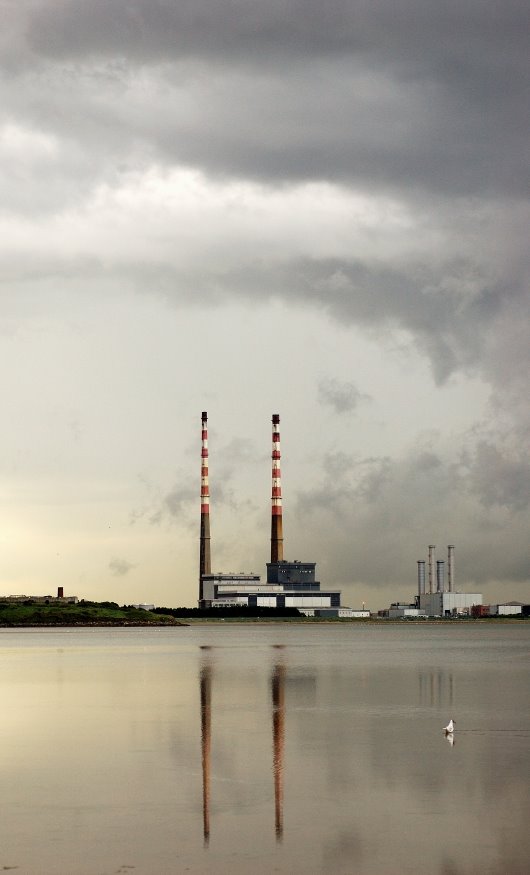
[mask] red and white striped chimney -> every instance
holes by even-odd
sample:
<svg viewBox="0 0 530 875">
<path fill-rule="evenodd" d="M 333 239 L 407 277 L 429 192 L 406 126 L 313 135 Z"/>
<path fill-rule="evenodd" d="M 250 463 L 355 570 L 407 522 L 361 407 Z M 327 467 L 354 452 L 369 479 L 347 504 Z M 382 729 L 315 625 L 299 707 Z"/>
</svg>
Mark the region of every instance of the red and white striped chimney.
<svg viewBox="0 0 530 875">
<path fill-rule="evenodd" d="M 199 606 L 202 606 L 203 596 L 203 576 L 211 573 L 210 534 L 210 508 L 209 485 L 208 450 L 207 412 L 202 412 L 202 439 L 201 462 L 201 511 L 200 534 L 200 557 L 199 580 Z"/>
<path fill-rule="evenodd" d="M 280 461 L 281 457 L 280 446 L 280 418 L 278 414 L 273 414 L 272 419 L 272 482 L 271 515 L 271 562 L 283 561 L 283 533 L 282 510 L 281 475 Z"/>
</svg>

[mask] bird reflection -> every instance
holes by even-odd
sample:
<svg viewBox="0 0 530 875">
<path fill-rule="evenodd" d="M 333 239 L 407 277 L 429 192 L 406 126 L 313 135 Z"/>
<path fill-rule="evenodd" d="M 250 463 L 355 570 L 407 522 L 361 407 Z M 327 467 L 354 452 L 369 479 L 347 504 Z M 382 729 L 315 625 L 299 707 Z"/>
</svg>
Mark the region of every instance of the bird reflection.
<svg viewBox="0 0 530 875">
<path fill-rule="evenodd" d="M 201 720 L 201 749 L 202 771 L 203 819 L 203 835 L 205 847 L 209 844 L 210 828 L 210 815 L 209 811 L 210 801 L 211 731 L 211 709 L 212 687 L 212 666 L 206 662 L 202 667 L 200 673 L 200 698 Z"/>
<path fill-rule="evenodd" d="M 285 666 L 278 662 L 273 668 L 271 679 L 272 708 L 273 744 L 273 764 L 275 808 L 275 830 L 277 841 L 281 841 L 283 836 L 283 767 L 285 720 Z"/>
</svg>

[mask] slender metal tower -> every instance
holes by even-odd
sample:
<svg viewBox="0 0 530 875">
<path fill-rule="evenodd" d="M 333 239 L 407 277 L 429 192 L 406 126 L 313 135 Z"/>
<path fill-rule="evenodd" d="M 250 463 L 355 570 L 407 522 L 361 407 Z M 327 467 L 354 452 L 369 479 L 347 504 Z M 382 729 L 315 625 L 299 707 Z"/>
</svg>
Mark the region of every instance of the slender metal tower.
<svg viewBox="0 0 530 875">
<path fill-rule="evenodd" d="M 434 591 L 434 557 L 435 545 L 429 545 L 428 551 L 428 572 L 429 588 L 429 592 L 431 595 Z"/>
<path fill-rule="evenodd" d="M 454 592 L 454 545 L 448 545 L 448 592 Z"/>
<path fill-rule="evenodd" d="M 210 521 L 208 457 L 208 442 L 207 419 L 207 412 L 202 411 L 202 440 L 201 463 L 201 510 L 200 533 L 200 553 L 199 576 L 199 607 L 201 607 L 203 602 L 203 576 L 211 573 L 210 534 Z"/>
<path fill-rule="evenodd" d="M 272 504 L 271 509 L 271 563 L 279 562 L 283 560 L 283 532 L 282 509 L 281 474 L 280 461 L 281 457 L 280 446 L 280 418 L 278 414 L 273 414 L 272 419 L 272 496 L 271 500 Z"/>
</svg>

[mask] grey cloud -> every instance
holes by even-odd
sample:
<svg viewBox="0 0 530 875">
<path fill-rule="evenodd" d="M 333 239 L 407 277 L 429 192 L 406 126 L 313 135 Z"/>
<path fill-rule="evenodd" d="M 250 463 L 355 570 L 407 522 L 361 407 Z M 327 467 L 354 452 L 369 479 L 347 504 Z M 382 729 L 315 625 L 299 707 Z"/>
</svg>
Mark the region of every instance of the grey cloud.
<svg viewBox="0 0 530 875">
<path fill-rule="evenodd" d="M 416 469 L 420 472 L 430 472 L 440 468 L 443 463 L 439 456 L 431 451 L 426 451 L 422 452 L 419 452 L 417 458 L 416 456 L 415 465 Z"/>
<path fill-rule="evenodd" d="M 318 2 L 271 3 L 171 3 L 148 0 L 102 2 L 49 2 L 22 8 L 28 24 L 12 28 L 23 61 L 18 82 L 12 81 L 2 97 L 16 115 L 63 132 L 66 139 L 84 143 L 89 154 L 101 155 L 101 146 L 114 151 L 117 164 L 156 155 L 161 159 L 202 166 L 210 172 L 270 180 L 333 179 L 364 186 L 419 187 L 483 196 L 485 191 L 510 191 L 516 195 L 525 169 L 527 52 L 525 4 L 517 0 L 485 7 L 478 0 L 444 10 L 434 1 L 418 7 L 417 2 L 357 4 L 336 0 L 324 6 Z M 12 39 L 7 48 L 8 60 L 13 56 Z M 33 77 L 30 58 L 39 72 Z"/>
<path fill-rule="evenodd" d="M 260 264 L 239 275 L 231 274 L 231 288 L 247 295 L 253 284 L 255 293 L 272 295 L 275 288 L 288 288 L 289 300 L 322 308 L 342 324 L 359 325 L 377 331 L 405 330 L 410 333 L 411 341 L 430 360 L 435 381 L 442 385 L 455 370 L 474 370 L 486 367 L 489 376 L 494 382 L 494 368 L 489 365 L 488 338 L 496 335 L 497 325 L 510 310 L 510 302 L 522 295 L 519 287 L 510 288 L 489 276 L 486 267 L 479 269 L 473 259 L 453 258 L 450 254 L 439 262 L 430 263 L 426 254 L 425 260 L 411 259 L 404 264 L 381 263 L 369 264 L 357 259 L 299 259 L 284 265 L 267 266 L 267 272 L 260 275 Z M 520 366 L 514 363 L 517 374 Z"/>
<path fill-rule="evenodd" d="M 521 239 L 515 246 L 510 238 L 520 235 L 519 224 L 525 221 L 524 211 L 516 211 L 514 228 L 495 207 L 486 218 L 463 203 L 452 235 L 447 228 L 452 216 L 446 211 L 439 233 L 444 237 L 440 253 L 429 248 L 402 261 L 383 251 L 377 262 L 354 251 L 351 258 L 284 257 L 260 259 L 254 249 L 242 252 L 230 251 L 195 265 L 193 269 L 176 267 L 169 261 L 150 261 L 131 252 L 126 264 L 101 261 L 96 257 L 63 258 L 44 255 L 26 261 L 17 270 L 25 282 L 21 289 L 26 297 L 32 283 L 75 277 L 76 281 L 95 279 L 129 285 L 140 292 L 147 289 L 180 306 L 218 305 L 235 298 L 247 303 L 279 297 L 292 304 L 319 308 L 343 325 L 357 325 L 377 335 L 406 331 L 411 347 L 415 346 L 430 362 L 435 380 L 440 386 L 457 371 L 481 375 L 493 386 L 502 386 L 497 403 L 522 417 L 528 405 L 522 403 L 526 390 L 523 375 L 530 366 L 530 345 L 527 338 L 528 285 L 525 279 L 527 256 Z M 15 285 L 17 267 L 8 253 L 2 265 L 11 290 Z M 495 228 L 509 242 L 507 252 L 491 253 L 497 244 Z M 353 398 L 331 398 L 331 386 L 326 387 L 329 403 L 347 406 Z M 325 386 L 319 400 L 324 401 Z"/>
<path fill-rule="evenodd" d="M 121 577 L 127 575 L 130 571 L 136 567 L 136 565 L 124 559 L 117 558 L 113 558 L 109 563 L 109 568 L 112 574 L 117 577 Z"/>
<path fill-rule="evenodd" d="M 312 179 L 335 181 L 368 189 L 399 191 L 409 188 L 482 196 L 490 192 L 506 192 L 518 197 L 525 156 L 523 134 L 507 126 L 507 119 L 474 114 L 439 91 L 439 86 L 413 81 L 400 88 L 393 79 L 382 80 L 379 72 L 372 77 L 362 67 L 342 61 L 323 74 L 310 65 L 308 70 L 277 70 L 261 75 L 225 68 L 215 78 L 215 85 L 205 69 L 157 70 L 142 75 L 116 69 L 95 76 L 90 69 L 70 74 L 53 68 L 46 73 L 46 85 L 28 75 L 2 91 L 3 104 L 28 126 L 60 135 L 66 145 L 61 156 L 65 179 L 56 179 L 68 194 L 68 172 L 113 180 L 117 168 L 156 161 L 202 167 L 207 173 L 262 180 L 275 185 Z"/>
<path fill-rule="evenodd" d="M 159 526 L 164 522 L 178 521 L 185 525 L 190 525 L 192 518 L 192 513 L 198 502 L 200 494 L 200 485 L 199 480 L 193 477 L 191 473 L 181 470 L 179 478 L 175 484 L 168 489 L 148 481 L 143 476 L 139 479 L 147 495 L 143 506 L 134 508 L 130 515 L 130 524 L 133 525 L 140 520 L 147 519 L 151 525 Z"/>
<path fill-rule="evenodd" d="M 172 518 L 178 520 L 188 517 L 194 501 L 196 505 L 198 501 L 199 489 L 197 483 L 192 484 L 189 477 L 186 482 L 178 482 L 169 492 L 164 495 L 162 505 L 151 517 L 151 522 L 158 523 L 164 515 L 168 515 Z"/>
<path fill-rule="evenodd" d="M 299 493 L 297 513 L 301 516 L 305 515 L 308 508 L 316 508 L 320 511 L 324 510 L 337 518 L 347 517 L 353 504 L 361 500 L 371 503 L 379 498 L 386 483 L 393 475 L 391 460 L 387 457 L 374 457 L 358 458 L 343 452 L 326 454 L 322 462 L 325 487 L 321 490 L 319 486 L 314 493 Z"/>
<path fill-rule="evenodd" d="M 456 544 L 458 585 L 463 589 L 472 585 L 483 585 L 492 580 L 511 580 L 516 583 L 528 580 L 527 534 L 530 472 L 528 465 L 508 459 L 499 448 L 477 439 L 463 466 L 459 457 L 459 445 L 451 458 L 441 456 L 435 449 L 425 450 L 420 446 L 400 458 L 383 458 L 342 460 L 339 473 L 334 463 L 325 462 L 323 478 L 312 489 L 300 492 L 297 497 L 297 515 L 304 518 L 304 531 L 308 533 L 304 545 L 307 555 L 321 553 L 327 556 L 326 573 L 333 582 L 353 580 L 383 586 L 392 581 L 415 591 L 415 562 L 425 554 L 429 543 Z M 494 539 L 495 551 L 490 551 Z"/>
<path fill-rule="evenodd" d="M 351 382 L 342 382 L 334 378 L 324 378 L 319 382 L 318 389 L 318 399 L 321 404 L 329 405 L 334 409 L 336 413 L 350 413 L 356 410 L 357 406 L 362 402 L 368 400 L 369 396 L 363 393 Z"/>
<path fill-rule="evenodd" d="M 527 21 L 525 4 L 519 0 L 490 3 L 487 8 L 478 0 L 469 0 L 466 4 L 441 7 L 432 0 L 419 7 L 413 0 L 406 0 L 397 6 L 389 0 L 365 4 L 339 0 L 329 0 L 325 7 L 316 0 L 295 0 L 287 5 L 279 0 L 271 0 L 266 4 L 253 0 L 222 0 L 215 4 L 202 0 L 182 0 L 178 3 L 165 0 L 116 0 L 111 4 L 96 0 L 88 7 L 80 0 L 48 0 L 34 6 L 27 31 L 29 44 L 37 51 L 47 55 L 81 56 L 102 53 L 129 55 L 147 60 L 197 54 L 231 59 L 236 54 L 247 58 L 313 56 L 356 52 L 381 56 L 389 63 L 399 57 L 405 70 L 420 66 L 445 69 L 448 76 L 456 76 L 459 66 L 467 69 L 473 62 L 496 68 L 501 76 L 505 65 L 524 60 L 526 53 L 524 26 Z M 495 47 L 500 53 L 499 63 L 489 56 Z"/>
<path fill-rule="evenodd" d="M 471 490 L 477 495 L 482 503 L 487 506 L 498 505 L 515 511 L 527 510 L 530 505 L 530 465 L 526 453 L 505 451 L 488 441 L 480 441 L 469 464 L 469 481 Z"/>
<path fill-rule="evenodd" d="M 228 255 L 226 261 L 200 263 L 191 274 L 166 262 L 148 263 L 131 256 L 129 265 L 107 264 L 104 274 L 100 260 L 84 257 L 63 262 L 39 257 L 34 265 L 30 259 L 19 271 L 26 282 L 23 294 L 28 295 L 28 283 L 71 276 L 79 278 L 121 283 L 125 280 L 138 291 L 147 289 L 178 305 L 194 306 L 217 305 L 234 298 L 250 303 L 279 296 L 288 303 L 321 309 L 342 325 L 357 325 L 375 334 L 408 333 L 409 343 L 429 359 L 436 384 L 442 384 L 457 371 L 480 374 L 493 386 L 502 385 L 497 406 L 509 406 L 520 418 L 527 407 L 520 402 L 526 390 L 522 375 L 530 365 L 530 346 L 527 341 L 528 288 L 519 272 L 524 253 L 513 254 L 513 263 L 506 263 L 503 255 L 494 271 L 485 251 L 494 229 L 488 227 L 478 252 L 470 235 L 468 257 L 451 253 L 452 239 L 446 241 L 446 250 L 436 258 L 429 250 L 400 264 L 382 252 L 380 262 L 363 261 L 360 255 L 349 260 L 333 258 L 295 258 L 259 260 L 253 252 Z M 332 404 L 337 410 L 352 404 L 355 396 L 339 392 L 339 386 L 321 385 L 319 401 Z M 15 280 L 8 256 L 3 267 L 13 289 Z M 222 458 L 235 458 L 232 451 Z"/>
<path fill-rule="evenodd" d="M 144 507 L 133 511 L 131 518 L 132 523 L 141 518 L 147 518 L 152 525 L 158 526 L 164 523 L 178 523 L 191 528 L 197 524 L 200 495 L 199 467 L 200 457 L 196 456 L 196 474 L 193 473 L 193 467 L 187 470 L 181 470 L 177 481 L 168 489 L 145 483 L 149 496 Z M 216 448 L 214 456 L 214 476 L 210 478 L 210 490 L 211 500 L 216 509 L 223 508 L 248 515 L 254 513 L 257 508 L 255 503 L 247 498 L 234 484 L 240 475 L 244 475 L 244 469 L 247 464 L 255 464 L 256 456 L 251 445 L 244 439 L 236 437 Z"/>
<path fill-rule="evenodd" d="M 21 5 L 9 11 L 9 38 L 34 59 L 11 72 L 1 95 L 8 121 L 22 125 L 24 136 L 39 135 L 22 174 L 19 153 L 12 148 L 5 167 L 4 210 L 56 212 L 89 199 L 100 183 L 117 187 L 129 171 L 160 163 L 196 166 L 213 175 L 262 180 L 275 187 L 301 180 L 326 180 L 405 199 L 420 227 L 441 238 L 440 249 L 404 259 L 381 250 L 380 260 L 368 262 L 353 246 L 350 258 L 260 258 L 259 253 L 240 252 L 231 264 L 208 261 L 192 275 L 178 275 L 170 262 L 143 263 L 131 254 L 129 267 L 95 256 L 55 260 L 42 254 L 16 267 L 8 254 L 4 268 L 10 280 L 16 268 L 34 279 L 47 275 L 129 276 L 137 288 L 156 288 L 173 299 L 200 306 L 210 299 L 282 295 L 288 301 L 325 308 L 334 319 L 376 330 L 405 330 L 430 361 L 439 385 L 456 371 L 479 369 L 495 386 L 501 367 L 512 384 L 522 365 L 515 360 L 513 341 L 528 303 L 527 211 L 520 196 L 526 175 L 526 100 L 521 101 L 528 70 L 524 3 L 472 3 L 441 9 L 439 4 L 395 3 L 355 4 L 334 0 L 329 4 L 306 3 L 176 3 L 117 0 L 113 3 L 50 2 Z M 526 335 L 516 343 L 526 362 L 529 348 Z"/>
</svg>

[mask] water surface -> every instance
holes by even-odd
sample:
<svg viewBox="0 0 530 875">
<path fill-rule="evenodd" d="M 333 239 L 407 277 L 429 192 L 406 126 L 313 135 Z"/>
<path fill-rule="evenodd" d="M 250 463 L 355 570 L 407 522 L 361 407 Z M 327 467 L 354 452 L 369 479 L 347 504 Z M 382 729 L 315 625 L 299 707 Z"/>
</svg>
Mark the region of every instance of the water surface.
<svg viewBox="0 0 530 875">
<path fill-rule="evenodd" d="M 416 624 L 369 626 L 226 625 L 163 629 L 1 630 L 0 635 L 0 871 L 12 866 L 17 875 L 164 875 L 168 873 L 261 873 L 388 875 L 411 873 L 450 875 L 522 875 L 529 871 L 530 626 L 463 624 L 432 626 Z M 457 725 L 452 745 L 441 730 L 451 716 Z"/>
</svg>

